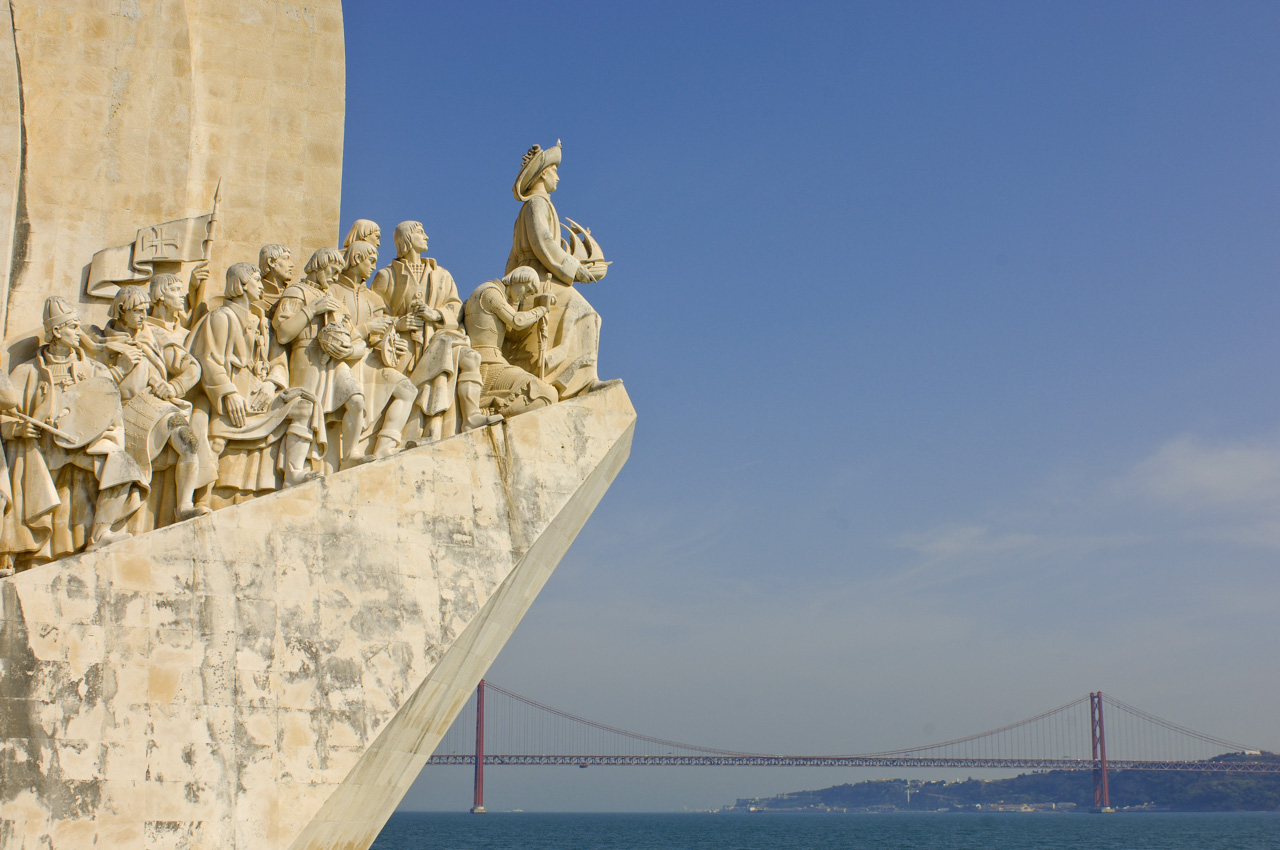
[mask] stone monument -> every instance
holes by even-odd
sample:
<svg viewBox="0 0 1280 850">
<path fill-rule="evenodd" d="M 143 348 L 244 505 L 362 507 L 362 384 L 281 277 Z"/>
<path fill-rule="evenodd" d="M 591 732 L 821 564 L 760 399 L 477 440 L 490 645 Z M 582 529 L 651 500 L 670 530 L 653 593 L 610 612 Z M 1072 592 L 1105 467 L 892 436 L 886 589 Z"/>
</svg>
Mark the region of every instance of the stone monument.
<svg viewBox="0 0 1280 850">
<path fill-rule="evenodd" d="M 608 265 L 589 231 L 567 218 L 563 231 L 548 195 L 556 190 L 562 146 L 532 148 L 519 164 L 514 195 L 522 202 L 506 274 L 465 294 L 432 257 L 419 221 L 394 228 L 395 258 L 377 272 L 382 228 L 360 218 L 337 249 L 343 91 L 341 10 L 337 0 L 299 5 L 281 0 L 13 0 L 0 51 L 0 194 L 9 217 L 0 221 L 5 338 L 0 377 L 0 850 L 152 847 L 316 850 L 370 845 L 628 457 L 636 415 L 620 382 L 598 379 L 599 317 L 573 285 L 602 279 Z"/>
<path fill-rule="evenodd" d="M 9 15 L 0 15 L 0 279 L 6 336 L 38 325 L 41 306 L 50 293 L 80 301 L 87 287 L 96 295 L 84 318 L 101 323 L 116 286 L 168 271 L 187 279 L 194 266 L 205 260 L 214 268 L 256 259 L 262 245 L 282 242 L 302 257 L 302 247 L 329 244 L 338 228 L 345 101 L 345 62 L 341 0 L 310 0 L 305 4 L 276 0 L 11 0 Z"/>
</svg>

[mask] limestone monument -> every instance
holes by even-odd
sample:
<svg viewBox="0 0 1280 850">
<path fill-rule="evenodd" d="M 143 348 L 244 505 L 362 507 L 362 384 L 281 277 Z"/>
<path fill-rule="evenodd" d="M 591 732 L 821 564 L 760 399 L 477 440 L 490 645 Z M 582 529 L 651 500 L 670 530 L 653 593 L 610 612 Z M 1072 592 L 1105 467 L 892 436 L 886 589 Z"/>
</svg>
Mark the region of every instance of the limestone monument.
<svg viewBox="0 0 1280 850">
<path fill-rule="evenodd" d="M 591 232 L 568 218 L 563 228 L 552 203 L 563 148 L 532 148 L 520 164 L 514 192 L 522 202 L 506 273 L 463 297 L 449 272 L 429 256 L 423 223 L 405 220 L 392 231 L 396 257 L 379 271 L 380 226 L 358 218 L 337 249 L 343 88 L 341 10 L 336 0 L 299 5 L 283 0 L 133 0 L 13 0 L 0 55 L 0 104 L 11 121 L 0 130 L 0 245 L 5 337 L 0 373 L 0 850 L 99 848 L 367 849 L 627 458 L 636 416 L 620 383 L 597 376 L 599 317 L 574 286 L 601 280 L 609 266 Z M 244 62 L 244 31 L 272 47 Z"/>
<path fill-rule="evenodd" d="M 6 336 L 37 326 L 44 299 L 52 293 L 78 301 L 91 283 L 95 298 L 86 300 L 85 320 L 100 324 L 116 286 L 166 272 L 188 279 L 194 265 L 205 260 L 218 269 L 240 260 L 254 261 L 262 244 L 281 243 L 297 249 L 329 243 L 338 227 L 345 100 L 345 58 L 340 0 L 134 0 L 120 3 L 97 0 L 11 0 L 11 15 L 0 15 L 0 277 Z M 220 180 L 220 201 L 212 210 Z"/>
<path fill-rule="evenodd" d="M 573 284 L 596 282 L 605 276 L 609 264 L 588 230 L 569 219 L 569 242 L 561 238 L 561 223 L 549 196 L 558 188 L 562 149 L 561 142 L 546 150 L 536 144 L 527 151 L 513 187 L 513 196 L 523 204 L 516 221 L 506 269 L 508 273 L 524 265 L 535 270 L 541 282 L 537 295 L 550 308 L 546 323 L 536 331 L 509 335 L 505 349 L 511 362 L 553 383 L 562 399 L 605 386 L 597 374 L 600 317 Z"/>
</svg>

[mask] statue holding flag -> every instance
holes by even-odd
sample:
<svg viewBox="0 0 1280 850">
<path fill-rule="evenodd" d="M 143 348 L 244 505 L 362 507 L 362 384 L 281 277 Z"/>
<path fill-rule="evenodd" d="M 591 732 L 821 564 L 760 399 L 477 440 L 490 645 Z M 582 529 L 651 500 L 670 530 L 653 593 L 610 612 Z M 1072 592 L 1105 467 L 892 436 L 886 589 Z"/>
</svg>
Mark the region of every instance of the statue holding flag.
<svg viewBox="0 0 1280 850">
<path fill-rule="evenodd" d="M 131 244 L 104 249 L 94 254 L 91 260 L 85 294 L 92 298 L 112 299 L 122 286 L 145 283 L 160 273 L 176 273 L 183 264 L 195 263 L 202 264 L 191 272 L 192 282 L 202 283 L 208 275 L 209 245 L 214 235 L 220 198 L 220 184 L 215 189 L 212 209 L 209 214 L 141 228 Z"/>
</svg>

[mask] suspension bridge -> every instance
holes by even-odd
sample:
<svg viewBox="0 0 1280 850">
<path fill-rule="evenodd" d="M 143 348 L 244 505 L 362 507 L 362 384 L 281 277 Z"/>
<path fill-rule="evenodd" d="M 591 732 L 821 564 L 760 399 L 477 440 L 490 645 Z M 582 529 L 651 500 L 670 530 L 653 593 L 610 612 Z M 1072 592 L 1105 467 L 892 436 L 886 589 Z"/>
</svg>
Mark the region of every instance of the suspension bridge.
<svg viewBox="0 0 1280 850">
<path fill-rule="evenodd" d="M 839 755 L 782 755 L 715 749 L 637 733 L 583 718 L 543 704 L 482 680 L 469 704 L 438 745 L 428 764 L 475 766 L 474 812 L 483 812 L 483 772 L 486 765 L 565 766 L 729 766 L 945 768 L 1092 771 L 1095 810 L 1110 811 L 1108 770 L 1189 771 L 1228 773 L 1280 773 L 1280 759 L 1263 758 L 1262 750 L 1186 728 L 1098 691 L 1034 716 L 977 734 L 933 744 L 871 753 Z"/>
</svg>

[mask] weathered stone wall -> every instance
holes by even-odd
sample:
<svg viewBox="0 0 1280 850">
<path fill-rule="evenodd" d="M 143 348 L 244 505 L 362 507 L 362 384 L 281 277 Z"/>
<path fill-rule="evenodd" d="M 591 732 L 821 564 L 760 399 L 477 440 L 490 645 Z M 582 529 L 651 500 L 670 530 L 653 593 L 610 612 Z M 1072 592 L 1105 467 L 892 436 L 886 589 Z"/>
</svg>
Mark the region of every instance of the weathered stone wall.
<svg viewBox="0 0 1280 850">
<path fill-rule="evenodd" d="M 368 847 L 627 458 L 636 416 L 624 389 L 616 386 L 178 525 L 0 580 L 0 848 L 210 848 L 243 850 Z"/>
<path fill-rule="evenodd" d="M 12 14 L 6 15 L 0 8 L 0 293 L 6 293 L 13 256 L 14 238 L 25 239 L 25 233 L 17 233 L 17 215 L 19 180 L 23 156 L 22 104 L 18 73 L 18 64 Z M 4 327 L 4 316 L 7 311 L 6 299 L 0 299 L 0 328 Z"/>
<path fill-rule="evenodd" d="M 0 293 L 5 337 L 39 325 L 42 302 L 50 293 L 81 301 L 89 262 L 96 251 L 132 242 L 139 228 L 209 212 L 216 184 L 222 179 L 221 213 L 212 261 L 212 281 L 220 295 L 222 270 L 233 261 L 256 261 L 258 249 L 267 242 L 286 244 L 304 261 L 309 252 L 338 239 L 345 98 L 345 66 L 341 0 L 12 0 L 0 26 Z M 106 303 L 94 302 L 89 318 L 101 322 Z"/>
</svg>

